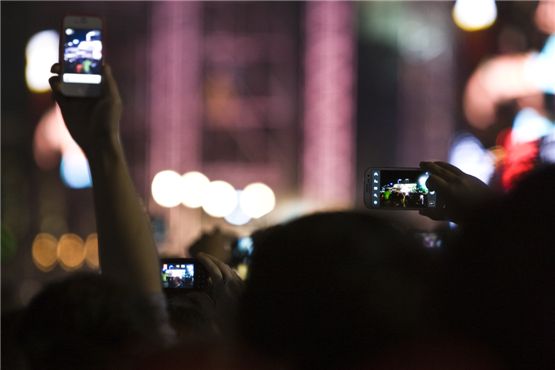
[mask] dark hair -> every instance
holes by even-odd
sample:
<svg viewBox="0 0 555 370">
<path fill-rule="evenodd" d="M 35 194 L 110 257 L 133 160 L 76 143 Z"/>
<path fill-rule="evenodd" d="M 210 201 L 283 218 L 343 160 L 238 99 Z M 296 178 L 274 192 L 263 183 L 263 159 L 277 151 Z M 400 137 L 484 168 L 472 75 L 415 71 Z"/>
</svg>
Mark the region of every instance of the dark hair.
<svg viewBox="0 0 555 370">
<path fill-rule="evenodd" d="M 24 314 L 20 329 L 20 337 L 25 354 L 32 369 L 100 369 L 113 368 L 114 363 L 123 363 L 130 355 L 143 352 L 161 342 L 157 332 L 158 328 L 153 308 L 144 296 L 114 280 L 95 274 L 76 274 L 64 280 L 50 284 L 32 299 Z"/>
<path fill-rule="evenodd" d="M 555 165 L 539 168 L 521 179 L 510 192 L 496 204 L 484 208 L 479 216 L 465 228 L 460 242 L 449 251 L 447 261 L 450 273 L 445 281 L 445 289 L 448 305 L 447 311 L 455 331 L 488 346 L 505 361 L 507 369 L 552 369 L 555 364 L 555 285 Z"/>
<path fill-rule="evenodd" d="M 385 348 L 423 334 L 429 324 L 427 316 L 434 316 L 429 310 L 430 284 L 433 264 L 425 250 L 409 242 L 400 231 L 390 224 L 369 214 L 349 212 L 336 212 L 312 215 L 253 234 L 254 249 L 241 311 L 241 326 L 244 339 L 255 350 L 267 355 L 293 361 L 304 368 L 345 368 L 360 361 L 365 361 Z"/>
</svg>

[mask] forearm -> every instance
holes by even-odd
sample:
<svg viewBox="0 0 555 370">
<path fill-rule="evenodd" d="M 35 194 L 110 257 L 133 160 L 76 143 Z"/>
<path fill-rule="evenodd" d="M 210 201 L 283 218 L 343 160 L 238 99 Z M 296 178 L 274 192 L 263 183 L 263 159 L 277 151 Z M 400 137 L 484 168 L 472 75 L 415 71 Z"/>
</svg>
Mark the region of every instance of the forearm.
<svg viewBox="0 0 555 370">
<path fill-rule="evenodd" d="M 128 169 L 122 147 L 117 137 L 106 138 L 97 147 L 90 149 L 88 155 L 93 183 L 93 189 L 99 245 L 100 262 L 102 273 L 113 276 L 148 293 L 161 292 L 161 287 L 159 277 L 159 265 L 157 252 L 151 229 L 149 220 L 141 201 L 137 194 Z"/>
</svg>

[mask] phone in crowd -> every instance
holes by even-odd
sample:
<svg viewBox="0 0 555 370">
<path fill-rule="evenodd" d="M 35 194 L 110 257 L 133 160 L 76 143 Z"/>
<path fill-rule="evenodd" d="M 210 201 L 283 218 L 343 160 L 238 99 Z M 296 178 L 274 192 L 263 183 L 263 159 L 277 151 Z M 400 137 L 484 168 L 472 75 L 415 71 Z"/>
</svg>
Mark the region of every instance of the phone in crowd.
<svg viewBox="0 0 555 370">
<path fill-rule="evenodd" d="M 254 244 L 252 238 L 248 236 L 240 237 L 233 241 L 232 244 L 230 266 L 235 267 L 244 264 L 249 265 L 250 261 L 254 248 Z"/>
<path fill-rule="evenodd" d="M 63 18 L 62 29 L 60 43 L 61 85 L 61 91 L 65 96 L 72 97 L 95 97 L 100 95 L 102 78 L 103 48 L 102 40 L 103 36 L 103 24 L 101 18 L 97 17 L 70 15 Z"/>
<path fill-rule="evenodd" d="M 166 290 L 172 291 L 185 290 L 202 290 L 206 288 L 208 276 L 207 272 L 203 265 L 193 258 L 161 258 L 161 275 L 162 287 Z"/>
<path fill-rule="evenodd" d="M 394 210 L 414 210 L 438 207 L 438 197 L 436 192 L 427 188 L 426 182 L 429 177 L 429 173 L 419 168 L 370 168 L 365 171 L 364 200 L 366 206 L 371 209 Z"/>
</svg>

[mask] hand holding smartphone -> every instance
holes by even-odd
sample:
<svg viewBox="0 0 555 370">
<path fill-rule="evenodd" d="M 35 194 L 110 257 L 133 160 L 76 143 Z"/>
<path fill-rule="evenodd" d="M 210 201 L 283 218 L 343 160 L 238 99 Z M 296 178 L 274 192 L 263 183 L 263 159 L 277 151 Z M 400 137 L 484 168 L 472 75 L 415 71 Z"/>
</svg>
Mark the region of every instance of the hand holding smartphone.
<svg viewBox="0 0 555 370">
<path fill-rule="evenodd" d="M 69 97 L 98 97 L 101 91 L 102 75 L 103 51 L 102 39 L 103 35 L 103 27 L 102 20 L 97 17 L 69 15 L 64 17 L 60 42 L 61 83 L 60 90 L 63 95 Z"/>
<path fill-rule="evenodd" d="M 438 207 L 438 200 L 436 192 L 427 188 L 426 182 L 430 175 L 428 172 L 419 168 L 370 168 L 365 171 L 364 197 L 365 205 L 369 208 L 373 209 L 392 210 L 418 210 Z"/>
</svg>

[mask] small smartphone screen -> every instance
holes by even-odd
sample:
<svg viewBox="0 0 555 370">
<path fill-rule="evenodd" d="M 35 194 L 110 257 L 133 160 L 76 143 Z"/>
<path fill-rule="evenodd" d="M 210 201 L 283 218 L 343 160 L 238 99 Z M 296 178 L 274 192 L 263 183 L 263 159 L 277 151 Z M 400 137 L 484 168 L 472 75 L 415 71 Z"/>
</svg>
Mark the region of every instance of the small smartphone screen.
<svg viewBox="0 0 555 370">
<path fill-rule="evenodd" d="M 100 29 L 88 28 L 79 28 L 66 26 L 63 30 L 63 83 L 100 84 L 102 79 L 101 73 L 102 61 L 102 33 Z"/>
<path fill-rule="evenodd" d="M 191 289 L 195 287 L 195 263 L 163 263 L 161 271 L 162 284 L 163 288 L 176 289 Z"/>
<path fill-rule="evenodd" d="M 393 168 L 389 169 L 381 168 L 373 168 L 366 171 L 365 186 L 365 203 L 369 208 L 380 209 L 413 209 L 436 208 L 437 199 L 435 191 L 431 191 L 427 188 L 426 183 L 429 173 L 420 169 L 411 169 Z"/>
</svg>

